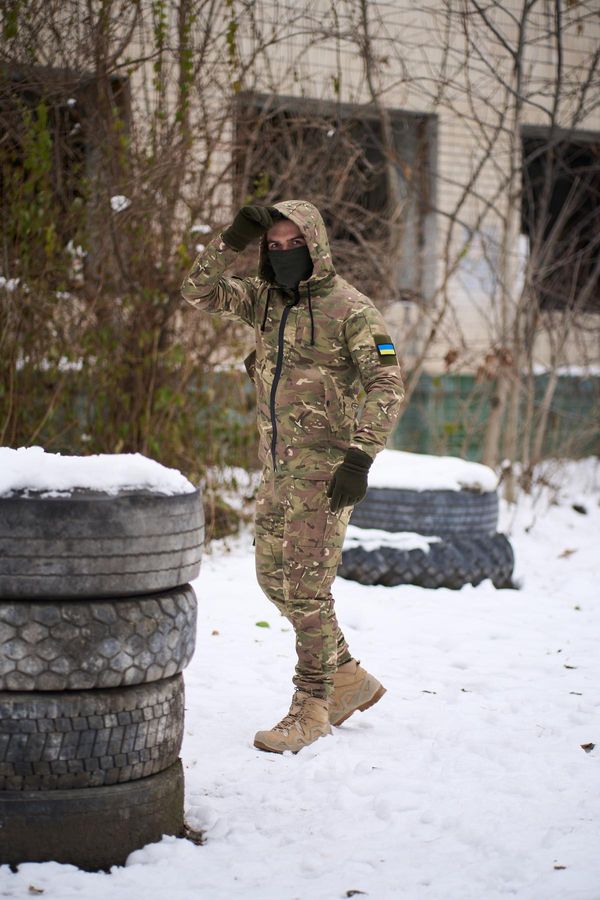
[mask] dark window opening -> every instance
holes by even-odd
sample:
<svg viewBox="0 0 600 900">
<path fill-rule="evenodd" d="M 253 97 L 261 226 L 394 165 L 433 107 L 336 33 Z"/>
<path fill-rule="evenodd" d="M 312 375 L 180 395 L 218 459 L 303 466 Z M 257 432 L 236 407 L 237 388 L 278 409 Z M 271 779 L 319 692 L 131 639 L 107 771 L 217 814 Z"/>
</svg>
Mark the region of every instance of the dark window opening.
<svg viewBox="0 0 600 900">
<path fill-rule="evenodd" d="M 574 309 L 600 312 L 600 139 L 576 135 L 551 141 L 538 130 L 523 136 L 522 205 L 522 232 L 528 237 L 532 264 L 533 285 L 541 309 L 549 310 Z"/>
<path fill-rule="evenodd" d="M 385 141 L 383 120 L 372 108 L 245 93 L 239 97 L 236 120 L 235 160 L 237 201 L 266 203 L 295 198 L 309 199 L 320 209 L 328 229 L 335 265 L 340 273 L 376 299 L 422 300 L 428 293 L 432 267 L 425 264 L 436 255 L 428 252 L 433 240 L 433 187 L 432 172 L 435 147 L 435 117 L 389 110 L 391 141 Z"/>
<path fill-rule="evenodd" d="M 5 251 L 12 271 L 18 271 L 23 245 L 48 242 L 51 228 L 55 239 L 62 247 L 72 240 L 77 241 L 80 227 L 85 218 L 84 207 L 89 200 L 90 186 L 98 166 L 102 135 L 99 127 L 97 82 L 89 75 L 68 73 L 58 69 L 34 67 L 16 67 L 0 71 L 0 213 L 6 226 Z M 130 120 L 129 85 L 125 78 L 111 77 L 108 84 L 108 101 L 128 129 Z M 36 274 L 35 254 L 30 254 L 29 274 Z M 45 265 L 40 253 L 39 270 Z"/>
</svg>

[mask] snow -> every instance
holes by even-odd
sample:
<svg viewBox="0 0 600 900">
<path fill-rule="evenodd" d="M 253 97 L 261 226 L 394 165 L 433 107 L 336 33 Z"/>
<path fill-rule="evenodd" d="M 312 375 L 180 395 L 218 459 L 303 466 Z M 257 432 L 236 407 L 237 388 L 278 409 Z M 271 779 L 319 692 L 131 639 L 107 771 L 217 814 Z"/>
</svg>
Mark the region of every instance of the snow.
<svg viewBox="0 0 600 900">
<path fill-rule="evenodd" d="M 430 544 L 442 540 L 436 536 L 425 536 L 412 532 L 390 532 L 378 529 L 366 529 L 355 526 L 349 525 L 346 534 L 344 549 L 354 549 L 360 546 L 368 552 L 383 547 L 390 547 L 400 550 L 406 551 L 419 549 L 425 552 L 429 551 Z"/>
<path fill-rule="evenodd" d="M 113 494 L 124 489 L 144 489 L 169 495 L 193 492 L 196 487 L 177 470 L 169 468 L 140 454 L 105 454 L 86 456 L 63 456 L 57 453 L 48 453 L 38 446 L 15 449 L 0 447 L 0 496 L 6 496 L 12 492 L 25 490 L 43 492 L 45 496 L 65 495 L 79 487 Z"/>
<path fill-rule="evenodd" d="M 589 364 L 587 365 L 576 365 L 565 365 L 557 366 L 555 371 L 559 376 L 585 378 L 600 376 L 600 365 Z M 551 367 L 540 364 L 534 364 L 533 371 L 535 375 L 541 375 L 548 374 L 555 370 Z"/>
<path fill-rule="evenodd" d="M 87 251 L 80 245 L 75 245 L 72 239 L 70 239 L 67 244 L 66 247 L 67 252 L 73 257 L 78 259 L 82 259 L 87 255 Z"/>
<path fill-rule="evenodd" d="M 110 202 L 112 210 L 116 212 L 121 212 L 127 209 L 131 204 L 131 200 L 123 195 L 113 195 Z"/>
<path fill-rule="evenodd" d="M 46 359 L 42 359 L 34 363 L 36 369 L 40 371 L 53 371 L 55 368 L 62 372 L 73 371 L 82 371 L 84 367 L 84 361 L 81 357 L 76 360 L 71 360 L 62 355 L 57 361 L 53 361 Z M 15 366 L 16 370 L 20 371 L 32 362 L 28 357 L 17 357 Z"/>
<path fill-rule="evenodd" d="M 369 472 L 369 486 L 380 488 L 400 488 L 420 491 L 427 490 L 454 490 L 469 489 L 483 492 L 494 491 L 498 484 L 498 479 L 494 471 L 489 467 L 455 457 L 434 456 L 387 449 L 378 454 Z"/>
<path fill-rule="evenodd" d="M 16 290 L 19 286 L 20 282 L 20 278 L 7 278 L 4 276 L 0 275 L 0 288 L 3 288 L 7 291 L 12 292 Z"/>
<path fill-rule="evenodd" d="M 191 234 L 209 234 L 212 230 L 211 226 L 207 224 L 203 223 L 197 223 L 192 225 L 190 230 Z"/>
<path fill-rule="evenodd" d="M 544 475 L 549 484 L 513 508 L 503 505 L 502 526 L 511 530 L 521 590 L 495 590 L 489 582 L 459 591 L 369 587 L 338 579 L 334 586 L 338 616 L 354 654 L 388 687 L 382 701 L 295 756 L 265 754 L 252 747 L 254 731 L 274 724 L 288 709 L 294 660 L 293 633 L 256 586 L 251 533 L 212 546 L 195 586 L 199 602 L 198 643 L 194 659 L 186 672 L 186 727 L 182 755 L 186 776 L 186 815 L 191 826 L 206 830 L 203 847 L 171 836 L 131 854 L 127 866 L 96 874 L 53 863 L 21 865 L 16 875 L 0 868 L 0 897 L 26 898 L 39 889 L 48 900 L 165 900 L 335 900 L 360 890 L 371 900 L 592 900 L 600 898 L 600 684 L 598 565 L 600 469 L 597 459 L 563 466 L 547 464 Z M 587 514 L 576 513 L 572 504 L 584 504 Z"/>
</svg>

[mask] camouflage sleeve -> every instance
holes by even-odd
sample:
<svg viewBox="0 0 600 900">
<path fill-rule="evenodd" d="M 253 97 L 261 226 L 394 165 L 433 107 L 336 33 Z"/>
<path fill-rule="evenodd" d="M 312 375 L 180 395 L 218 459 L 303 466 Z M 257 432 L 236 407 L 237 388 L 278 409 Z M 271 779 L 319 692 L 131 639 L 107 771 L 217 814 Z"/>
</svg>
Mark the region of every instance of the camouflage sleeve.
<svg viewBox="0 0 600 900">
<path fill-rule="evenodd" d="M 353 437 L 350 445 L 364 451 L 374 458 L 378 452 L 384 448 L 397 420 L 404 395 L 404 388 L 394 345 L 382 317 L 375 307 L 365 307 L 345 322 L 345 335 L 348 347 L 366 394 L 365 402 Z"/>
<path fill-rule="evenodd" d="M 182 295 L 192 306 L 208 312 L 218 314 L 225 318 L 243 322 L 253 327 L 257 289 L 256 281 L 250 278 L 224 277 L 223 273 L 234 261 L 238 254 L 226 245 L 220 236 L 211 241 L 206 248 L 197 257 L 181 288 Z"/>
</svg>

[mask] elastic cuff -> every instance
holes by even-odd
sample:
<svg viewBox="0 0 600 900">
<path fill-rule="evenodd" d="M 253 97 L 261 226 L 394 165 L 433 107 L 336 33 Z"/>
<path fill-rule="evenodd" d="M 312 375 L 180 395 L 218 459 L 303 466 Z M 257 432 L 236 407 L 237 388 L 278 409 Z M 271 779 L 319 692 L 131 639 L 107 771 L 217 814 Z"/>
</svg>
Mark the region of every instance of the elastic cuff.
<svg viewBox="0 0 600 900">
<path fill-rule="evenodd" d="M 356 466 L 362 470 L 368 471 L 374 459 L 367 453 L 355 447 L 349 447 L 346 451 L 344 462 Z"/>
<path fill-rule="evenodd" d="M 229 229 L 226 229 L 221 235 L 222 241 L 226 244 L 228 248 L 236 252 L 241 252 L 247 246 L 248 242 L 244 242 L 229 235 L 228 234 Z"/>
</svg>

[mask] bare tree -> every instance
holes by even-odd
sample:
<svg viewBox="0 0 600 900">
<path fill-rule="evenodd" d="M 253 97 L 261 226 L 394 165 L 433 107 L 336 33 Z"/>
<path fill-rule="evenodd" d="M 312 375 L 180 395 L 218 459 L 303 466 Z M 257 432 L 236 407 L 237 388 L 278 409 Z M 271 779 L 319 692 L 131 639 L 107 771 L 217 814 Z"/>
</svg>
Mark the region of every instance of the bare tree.
<svg viewBox="0 0 600 900">
<path fill-rule="evenodd" d="M 445 355 L 447 367 L 479 372 L 473 403 L 490 398 L 483 439 L 484 461 L 496 466 L 503 457 L 529 471 L 543 452 L 554 396 L 569 349 L 577 341 L 583 360 L 598 339 L 598 141 L 590 137 L 585 165 L 574 153 L 581 132 L 598 111 L 600 50 L 593 0 L 549 6 L 539 0 L 454 0 L 413 10 L 421 30 L 404 29 L 405 6 L 346 0 L 328 4 L 298 3 L 279 18 L 273 5 L 236 0 L 32 0 L 3 7 L 0 64 L 0 168 L 3 229 L 0 300 L 0 440 L 11 445 L 41 440 L 51 449 L 148 452 L 195 475 L 206 465 L 223 461 L 253 464 L 252 398 L 236 366 L 249 340 L 240 330 L 185 309 L 178 287 L 198 248 L 223 228 L 236 204 L 307 194 L 325 213 L 339 270 L 391 311 L 409 310 L 406 408 L 432 358 Z M 436 119 L 460 131 L 465 152 L 459 166 L 441 165 L 434 152 Z M 595 35 L 578 54 L 578 68 L 565 64 L 572 34 Z M 535 364 L 544 341 L 549 375 L 540 399 Z M 479 323 L 476 343 L 462 311 L 466 301 Z M 310 71 L 310 60 L 329 53 L 329 69 Z M 464 402 L 465 435 L 473 433 L 471 400 Z M 552 63 L 540 69 L 540 45 L 549 48 Z M 357 60 L 356 83 L 349 86 L 348 59 Z M 248 254 L 239 256 L 240 272 L 255 264 Z M 509 471 L 507 491 L 514 498 L 517 483 Z M 559 203 L 557 184 L 570 186 Z M 527 257 L 518 254 L 527 233 Z"/>
</svg>

